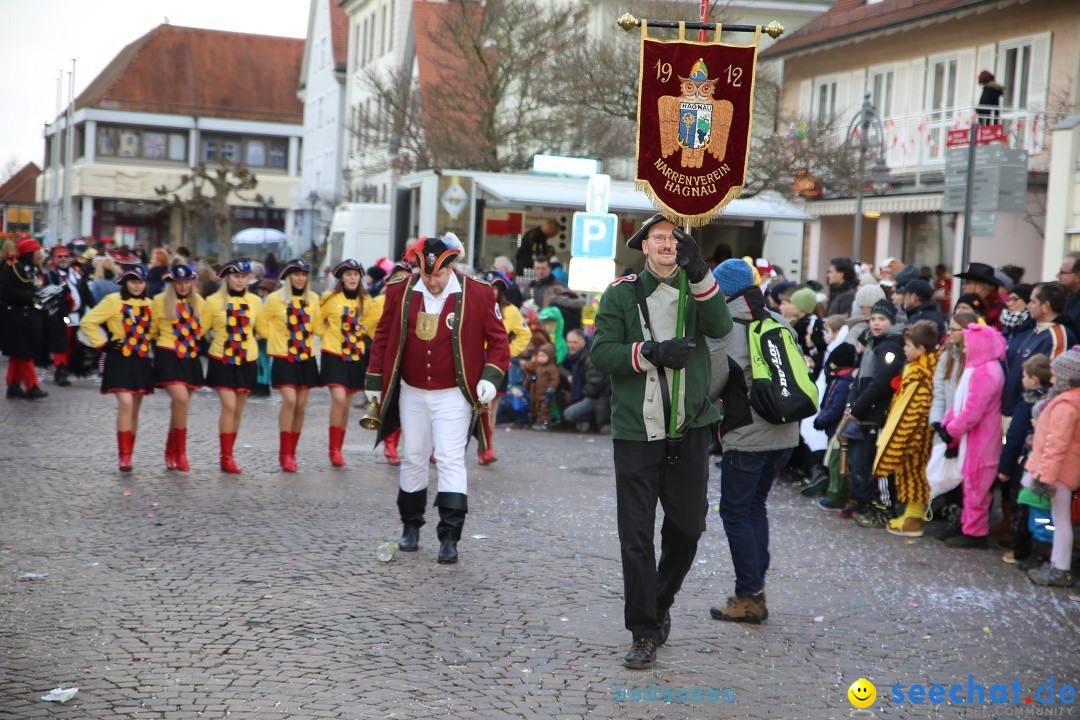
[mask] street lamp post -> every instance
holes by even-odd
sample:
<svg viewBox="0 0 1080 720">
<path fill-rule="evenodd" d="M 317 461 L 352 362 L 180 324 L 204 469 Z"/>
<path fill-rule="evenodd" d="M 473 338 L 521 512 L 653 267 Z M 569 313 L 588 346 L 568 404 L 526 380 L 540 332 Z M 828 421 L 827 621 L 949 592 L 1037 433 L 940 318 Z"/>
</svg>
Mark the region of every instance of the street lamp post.
<svg viewBox="0 0 1080 720">
<path fill-rule="evenodd" d="M 274 198 L 269 197 L 268 198 L 262 199 L 261 202 L 263 209 L 263 227 L 264 231 L 263 235 L 265 241 L 266 232 L 268 228 L 269 210 L 275 206 Z"/>
<path fill-rule="evenodd" d="M 884 130 L 878 110 L 871 103 L 871 94 L 868 90 L 864 95 L 864 101 L 859 111 L 850 123 L 848 133 L 849 138 L 858 137 L 858 160 L 855 216 L 854 221 L 853 260 L 860 261 L 862 225 L 863 214 L 862 209 L 865 186 L 867 182 L 866 171 L 866 155 L 872 149 L 876 150 L 875 171 L 880 171 L 885 168 L 884 151 Z M 870 134 L 872 129 L 876 131 L 876 147 L 871 148 Z"/>
<path fill-rule="evenodd" d="M 309 231 L 309 239 L 313 263 L 317 252 L 317 248 L 314 231 L 315 225 L 315 217 L 316 207 L 319 197 L 317 192 L 311 191 L 307 197 L 308 202 L 310 206 Z"/>
</svg>

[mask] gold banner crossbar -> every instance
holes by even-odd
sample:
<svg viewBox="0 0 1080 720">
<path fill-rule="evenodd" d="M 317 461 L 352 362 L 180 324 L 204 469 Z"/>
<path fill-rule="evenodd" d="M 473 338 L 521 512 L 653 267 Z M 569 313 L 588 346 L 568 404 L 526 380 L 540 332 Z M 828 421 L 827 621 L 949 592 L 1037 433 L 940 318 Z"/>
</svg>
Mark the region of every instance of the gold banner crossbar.
<svg viewBox="0 0 1080 720">
<path fill-rule="evenodd" d="M 688 30 L 715 30 L 718 23 L 696 22 L 684 22 L 661 20 L 647 20 L 639 19 L 627 12 L 617 20 L 617 24 L 626 31 L 630 31 L 633 27 L 639 27 L 643 21 L 647 23 L 649 27 L 658 28 L 670 28 L 677 29 L 681 26 Z M 723 31 L 755 33 L 759 31 L 775 39 L 784 33 L 784 27 L 774 20 L 767 26 L 736 24 L 722 24 Z"/>
</svg>

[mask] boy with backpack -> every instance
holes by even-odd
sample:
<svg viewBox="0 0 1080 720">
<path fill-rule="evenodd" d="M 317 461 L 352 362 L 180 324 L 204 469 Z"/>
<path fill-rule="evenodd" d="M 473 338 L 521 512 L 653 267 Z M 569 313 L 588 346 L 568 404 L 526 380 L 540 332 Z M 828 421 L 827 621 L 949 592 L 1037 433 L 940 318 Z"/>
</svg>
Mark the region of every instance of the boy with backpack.
<svg viewBox="0 0 1080 720">
<path fill-rule="evenodd" d="M 713 272 L 734 322 L 733 330 L 721 342 L 733 368 L 742 368 L 742 374 L 733 371 L 724 392 L 725 414 L 719 511 L 727 537 L 736 577 L 734 593 L 709 612 L 715 620 L 761 624 L 768 616 L 764 588 L 770 558 L 766 500 L 778 469 L 783 467 L 799 440 L 799 420 L 816 410 L 816 386 L 811 401 L 807 404 L 802 379 L 809 383 L 809 375 L 799 351 L 787 352 L 797 344 L 793 329 L 781 315 L 768 311 L 761 291 L 754 283 L 753 269 L 742 259 L 729 259 L 717 267 Z M 739 415 L 749 421 L 726 430 L 728 419 Z M 769 358 L 786 360 L 789 365 L 778 371 Z M 792 367 L 791 362 L 800 363 L 801 368 Z M 762 352 L 763 344 L 770 352 Z"/>
<path fill-rule="evenodd" d="M 846 431 L 856 429 L 860 431 L 849 436 L 849 461 L 852 480 L 852 496 L 856 503 L 853 515 L 860 527 L 884 527 L 891 516 L 891 496 L 888 485 L 888 478 L 874 478 L 871 473 L 876 451 L 879 432 L 885 422 L 894 391 L 893 382 L 902 370 L 905 358 L 901 330 L 892 326 L 896 318 L 896 307 L 887 300 L 879 300 L 873 305 L 868 319 L 869 333 L 860 364 L 857 378 L 853 385 Z"/>
</svg>

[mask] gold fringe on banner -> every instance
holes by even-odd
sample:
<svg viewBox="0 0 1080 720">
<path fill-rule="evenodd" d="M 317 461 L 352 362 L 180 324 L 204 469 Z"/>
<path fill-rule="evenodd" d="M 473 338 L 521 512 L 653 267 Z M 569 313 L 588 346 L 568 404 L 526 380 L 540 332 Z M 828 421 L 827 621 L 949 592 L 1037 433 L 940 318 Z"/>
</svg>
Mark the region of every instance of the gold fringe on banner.
<svg viewBox="0 0 1080 720">
<path fill-rule="evenodd" d="M 702 214 L 687 216 L 674 211 L 658 198 L 648 180 L 635 180 L 635 188 L 644 193 L 657 211 L 674 224 L 689 227 L 700 227 L 708 224 L 723 212 L 731 201 L 740 197 L 745 185 L 732 186 L 725 196 L 712 210 Z M 749 112 L 744 173 L 748 170 L 753 126 L 753 103 L 756 87 L 757 49 L 762 29 L 758 26 L 754 34 L 752 42 L 742 45 L 734 43 L 721 43 L 722 24 L 717 22 L 712 42 L 685 41 L 685 22 L 679 22 L 679 42 L 688 42 L 701 45 L 722 44 L 734 47 L 754 47 L 754 71 L 751 79 Z M 648 19 L 640 19 L 641 49 L 639 53 L 639 72 L 638 105 L 636 123 L 639 132 L 641 125 L 641 82 L 644 60 L 644 41 L 648 38 Z M 637 171 L 641 142 L 639 137 L 635 147 L 635 174 Z"/>
</svg>

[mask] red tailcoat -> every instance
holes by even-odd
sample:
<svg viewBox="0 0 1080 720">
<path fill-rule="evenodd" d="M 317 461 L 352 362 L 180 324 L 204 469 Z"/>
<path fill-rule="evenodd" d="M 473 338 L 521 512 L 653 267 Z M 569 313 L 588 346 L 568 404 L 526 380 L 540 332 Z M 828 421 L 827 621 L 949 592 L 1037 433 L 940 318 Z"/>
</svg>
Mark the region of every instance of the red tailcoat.
<svg viewBox="0 0 1080 720">
<path fill-rule="evenodd" d="M 498 388 L 508 368 L 510 360 L 508 338 L 493 291 L 487 283 L 458 275 L 461 291 L 447 298 L 446 304 L 453 303 L 452 356 L 456 385 L 471 405 L 477 403 L 475 389 L 480 380 L 488 380 Z M 403 358 L 414 353 L 426 355 L 426 342 L 410 334 L 408 330 L 412 302 L 422 302 L 423 294 L 413 290 L 421 278 L 414 274 L 405 279 L 388 284 L 384 291 L 386 296 L 382 315 L 375 332 L 364 388 L 383 392 L 380 411 L 381 427 L 378 434 L 377 443 L 400 426 L 398 395 Z M 479 433 L 480 449 L 484 450 L 483 433 Z"/>
</svg>

